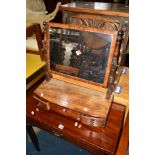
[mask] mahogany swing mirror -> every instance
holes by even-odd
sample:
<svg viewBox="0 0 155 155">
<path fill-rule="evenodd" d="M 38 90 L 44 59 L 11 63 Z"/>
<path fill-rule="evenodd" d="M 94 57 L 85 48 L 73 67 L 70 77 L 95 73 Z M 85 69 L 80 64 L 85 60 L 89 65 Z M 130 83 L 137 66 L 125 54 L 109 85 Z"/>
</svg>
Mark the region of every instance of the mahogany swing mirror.
<svg viewBox="0 0 155 155">
<path fill-rule="evenodd" d="M 47 23 L 45 27 L 45 39 L 47 51 L 46 55 L 47 69 L 48 73 L 52 73 L 56 74 L 72 79 L 103 87 L 107 87 L 110 70 L 114 54 L 116 42 L 117 35 L 117 31 L 111 31 L 88 27 L 83 27 L 64 24 L 51 23 Z"/>
</svg>

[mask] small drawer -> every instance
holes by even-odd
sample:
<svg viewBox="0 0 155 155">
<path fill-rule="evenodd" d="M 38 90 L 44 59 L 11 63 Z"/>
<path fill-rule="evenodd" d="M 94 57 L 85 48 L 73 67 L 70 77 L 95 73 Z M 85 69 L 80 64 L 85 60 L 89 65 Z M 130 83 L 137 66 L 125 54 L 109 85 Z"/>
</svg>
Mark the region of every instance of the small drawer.
<svg viewBox="0 0 155 155">
<path fill-rule="evenodd" d="M 99 118 L 86 115 L 81 115 L 81 123 L 92 126 L 99 126 L 97 127 L 101 126 L 99 127 L 105 127 L 105 119 L 103 118 Z"/>
<path fill-rule="evenodd" d="M 73 111 L 64 107 L 59 106 L 55 104 L 52 104 L 50 107 L 50 109 L 63 115 L 67 117 L 71 117 L 72 119 L 79 120 L 80 118 L 80 113 L 79 113 L 75 111 Z"/>
</svg>

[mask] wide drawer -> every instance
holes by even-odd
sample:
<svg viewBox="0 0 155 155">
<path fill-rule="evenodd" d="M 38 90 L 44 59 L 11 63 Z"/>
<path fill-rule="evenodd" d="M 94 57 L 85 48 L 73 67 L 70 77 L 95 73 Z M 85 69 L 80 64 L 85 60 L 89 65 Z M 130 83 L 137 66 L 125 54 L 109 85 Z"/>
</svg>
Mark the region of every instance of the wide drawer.
<svg viewBox="0 0 155 155">
<path fill-rule="evenodd" d="M 82 113 L 75 111 L 72 110 L 61 106 L 55 105 L 57 104 L 46 102 L 48 101 L 44 101 L 37 96 L 35 95 L 33 96 L 38 102 L 38 107 L 47 111 L 53 111 L 65 116 L 65 117 L 69 117 L 73 119 L 75 119 L 75 121 L 77 121 L 87 125 L 99 127 L 105 127 L 106 120 L 105 119 L 101 117 L 97 117 L 86 115 Z"/>
</svg>

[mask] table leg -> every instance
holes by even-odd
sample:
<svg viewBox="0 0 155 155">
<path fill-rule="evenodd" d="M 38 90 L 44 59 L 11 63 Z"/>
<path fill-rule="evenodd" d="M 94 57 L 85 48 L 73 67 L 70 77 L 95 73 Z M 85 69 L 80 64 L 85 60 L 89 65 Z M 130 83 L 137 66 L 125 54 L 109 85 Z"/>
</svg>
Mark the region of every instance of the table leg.
<svg viewBox="0 0 155 155">
<path fill-rule="evenodd" d="M 26 125 L 26 129 L 34 146 L 37 151 L 41 151 L 40 150 L 38 139 L 31 125 Z"/>
</svg>

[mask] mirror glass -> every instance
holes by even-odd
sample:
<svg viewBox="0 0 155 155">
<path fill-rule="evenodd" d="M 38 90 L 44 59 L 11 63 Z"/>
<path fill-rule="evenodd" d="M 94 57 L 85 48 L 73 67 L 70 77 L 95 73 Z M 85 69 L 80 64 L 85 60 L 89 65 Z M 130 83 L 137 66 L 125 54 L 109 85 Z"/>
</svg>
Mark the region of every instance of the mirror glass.
<svg viewBox="0 0 155 155">
<path fill-rule="evenodd" d="M 94 32 L 79 30 L 68 29 L 55 27 L 50 27 L 50 69 L 65 74 L 78 77 L 79 78 L 103 84 L 105 76 L 108 61 L 111 45 L 112 39 L 112 35 L 110 34 L 106 34 L 102 32 Z"/>
</svg>

